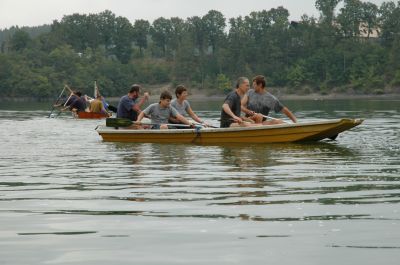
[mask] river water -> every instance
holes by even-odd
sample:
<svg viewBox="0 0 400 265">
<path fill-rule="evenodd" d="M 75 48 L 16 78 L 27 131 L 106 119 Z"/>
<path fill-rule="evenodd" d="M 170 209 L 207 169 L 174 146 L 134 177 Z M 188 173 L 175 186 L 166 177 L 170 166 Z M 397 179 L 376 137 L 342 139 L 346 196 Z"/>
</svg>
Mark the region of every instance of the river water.
<svg viewBox="0 0 400 265">
<path fill-rule="evenodd" d="M 285 102 L 301 121 L 347 117 L 366 119 L 362 125 L 342 134 L 334 141 L 300 144 L 237 145 L 215 146 L 105 143 L 93 129 L 105 121 L 91 120 L 76 120 L 66 115 L 47 119 L 49 104 L 3 104 L 0 111 L 0 264 L 253 264 L 372 264 L 399 264 L 400 256 L 400 100 L 371 100 L 290 101 Z M 193 102 L 192 105 L 199 115 L 212 123 L 218 124 L 220 102 Z"/>
</svg>

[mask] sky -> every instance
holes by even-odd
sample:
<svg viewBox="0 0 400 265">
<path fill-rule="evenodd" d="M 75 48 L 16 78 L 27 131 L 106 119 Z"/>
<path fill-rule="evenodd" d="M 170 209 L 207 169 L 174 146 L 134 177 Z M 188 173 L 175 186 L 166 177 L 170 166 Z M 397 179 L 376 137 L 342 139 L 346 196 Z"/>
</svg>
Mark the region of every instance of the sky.
<svg viewBox="0 0 400 265">
<path fill-rule="evenodd" d="M 179 17 L 183 19 L 193 16 L 202 16 L 212 9 L 220 11 L 227 19 L 232 17 L 245 16 L 249 14 L 253 11 L 267 10 L 281 6 L 289 10 L 291 20 L 299 20 L 304 13 L 310 16 L 319 17 L 319 13 L 315 7 L 315 0 L 0 0 L 0 29 L 4 29 L 13 26 L 37 26 L 45 24 L 52 24 L 53 20 L 61 20 L 64 15 L 70 15 L 74 13 L 86 14 L 95 13 L 99 13 L 105 10 L 110 10 L 117 16 L 125 17 L 132 23 L 138 19 L 145 19 L 152 23 L 156 19 L 160 17 L 168 18 L 173 17 Z M 380 6 L 384 0 L 368 0 Z"/>
</svg>

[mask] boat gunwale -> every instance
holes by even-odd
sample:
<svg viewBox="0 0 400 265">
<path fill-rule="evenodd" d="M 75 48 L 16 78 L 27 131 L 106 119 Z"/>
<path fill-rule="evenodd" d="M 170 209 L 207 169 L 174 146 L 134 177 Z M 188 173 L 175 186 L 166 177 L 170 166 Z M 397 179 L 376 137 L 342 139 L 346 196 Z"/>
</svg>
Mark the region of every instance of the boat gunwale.
<svg viewBox="0 0 400 265">
<path fill-rule="evenodd" d="M 279 129 L 299 127 L 312 126 L 324 125 L 331 124 L 338 124 L 342 122 L 349 122 L 358 125 L 362 123 L 364 119 L 356 119 L 345 118 L 341 119 L 326 120 L 296 123 L 287 123 L 272 125 L 267 125 L 251 127 L 240 127 L 218 128 L 204 128 L 198 129 L 194 128 L 186 129 L 170 129 L 166 130 L 136 129 L 127 129 L 123 127 L 118 128 L 108 127 L 103 125 L 99 125 L 95 130 L 100 134 L 106 133 L 109 134 L 139 134 L 143 133 L 150 134 L 182 134 L 205 133 L 213 133 L 244 132 L 266 130 Z"/>
</svg>

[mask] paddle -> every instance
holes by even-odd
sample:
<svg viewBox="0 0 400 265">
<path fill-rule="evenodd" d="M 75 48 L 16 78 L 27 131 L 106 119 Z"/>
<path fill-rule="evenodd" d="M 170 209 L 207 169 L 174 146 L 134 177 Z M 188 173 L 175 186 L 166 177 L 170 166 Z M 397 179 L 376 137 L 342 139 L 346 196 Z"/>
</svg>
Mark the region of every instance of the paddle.
<svg viewBox="0 0 400 265">
<path fill-rule="evenodd" d="M 122 118 L 107 118 L 106 121 L 106 126 L 109 127 L 128 127 L 134 124 L 141 125 L 160 125 L 162 124 L 156 123 L 146 123 L 131 121 L 130 119 Z M 191 125 L 181 124 L 164 124 L 168 126 L 181 127 L 188 128 L 192 128 L 192 126 Z M 199 124 L 198 127 L 201 127 Z"/>
<path fill-rule="evenodd" d="M 116 113 L 117 111 L 117 107 L 110 105 L 103 97 L 103 103 L 105 108 L 111 111 Z M 97 81 L 95 79 L 94 84 L 95 98 L 99 95 L 100 95 L 99 89 L 97 85 Z"/>
<path fill-rule="evenodd" d="M 267 119 L 276 120 L 281 120 L 270 116 L 264 115 L 260 113 L 261 116 Z M 288 122 L 284 121 L 282 122 L 286 123 Z"/>
<path fill-rule="evenodd" d="M 48 114 L 48 118 L 50 118 L 55 108 L 55 106 L 58 102 L 62 96 L 66 87 L 64 85 L 64 87 L 60 94 L 55 102 L 52 107 L 52 109 L 49 115 Z"/>
<path fill-rule="evenodd" d="M 198 123 L 197 122 L 193 124 L 201 126 L 204 127 L 205 127 L 208 128 L 206 127 L 213 128 L 220 128 L 215 126 L 214 126 L 204 122 Z"/>
</svg>

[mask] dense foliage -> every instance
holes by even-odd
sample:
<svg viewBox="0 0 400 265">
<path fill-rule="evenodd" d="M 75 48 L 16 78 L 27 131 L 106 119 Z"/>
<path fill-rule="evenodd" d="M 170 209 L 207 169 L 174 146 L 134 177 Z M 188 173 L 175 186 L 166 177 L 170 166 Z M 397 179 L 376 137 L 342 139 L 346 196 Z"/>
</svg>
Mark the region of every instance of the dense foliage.
<svg viewBox="0 0 400 265">
<path fill-rule="evenodd" d="M 267 75 L 269 86 L 283 87 L 290 93 L 323 93 L 340 92 L 361 94 L 395 92 L 400 82 L 400 2 L 385 2 L 379 7 L 371 3 L 357 0 L 344 0 L 343 7 L 337 10 L 338 0 L 317 0 L 315 4 L 321 14 L 319 19 L 304 15 L 300 21 L 289 22 L 289 11 L 282 7 L 252 12 L 248 16 L 226 19 L 220 12 L 212 10 L 202 17 L 194 16 L 185 20 L 175 17 L 168 19 L 162 17 L 155 20 L 152 24 L 144 20 L 136 20 L 133 24 L 124 17 L 119 17 L 107 10 L 98 14 L 75 14 L 66 16 L 60 21 L 55 21 L 49 26 L 30 28 L 13 28 L 0 31 L 1 50 L 0 57 L 0 97 L 27 97 L 46 98 L 56 95 L 65 83 L 85 90 L 93 87 L 93 80 L 97 80 L 106 96 L 118 96 L 125 93 L 131 83 L 149 84 L 184 83 L 190 87 L 209 89 L 216 94 L 226 92 L 238 76 Z"/>
</svg>

